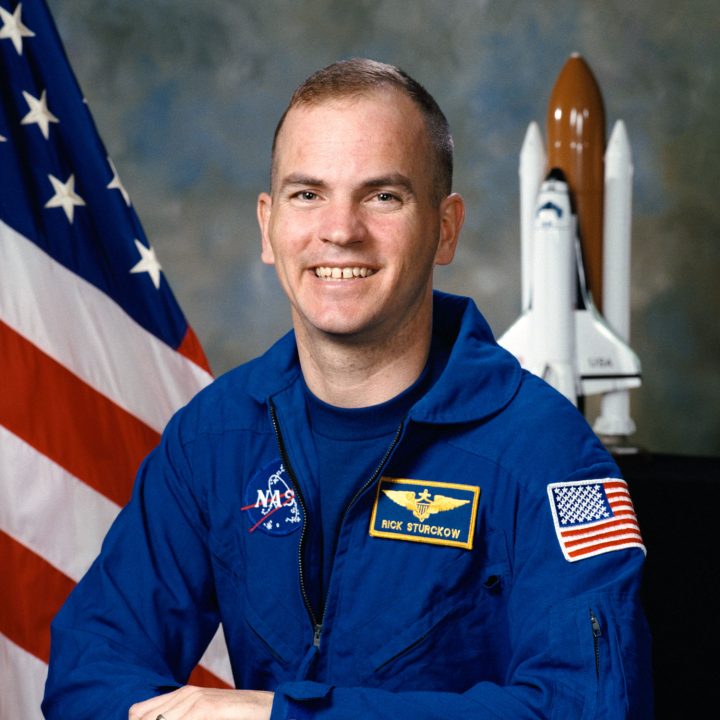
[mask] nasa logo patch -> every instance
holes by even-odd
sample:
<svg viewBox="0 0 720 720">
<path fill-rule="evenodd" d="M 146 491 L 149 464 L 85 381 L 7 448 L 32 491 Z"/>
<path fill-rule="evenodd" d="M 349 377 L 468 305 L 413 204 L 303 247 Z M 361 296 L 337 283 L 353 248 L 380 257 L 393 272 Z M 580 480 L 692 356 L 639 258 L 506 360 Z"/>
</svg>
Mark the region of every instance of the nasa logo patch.
<svg viewBox="0 0 720 720">
<path fill-rule="evenodd" d="M 274 536 L 282 536 L 290 534 L 300 529 L 303 523 L 302 509 L 288 478 L 287 472 L 280 460 L 276 459 L 266 465 L 253 476 L 247 485 L 242 510 L 245 514 L 249 524 L 249 533 L 259 530 Z"/>
</svg>

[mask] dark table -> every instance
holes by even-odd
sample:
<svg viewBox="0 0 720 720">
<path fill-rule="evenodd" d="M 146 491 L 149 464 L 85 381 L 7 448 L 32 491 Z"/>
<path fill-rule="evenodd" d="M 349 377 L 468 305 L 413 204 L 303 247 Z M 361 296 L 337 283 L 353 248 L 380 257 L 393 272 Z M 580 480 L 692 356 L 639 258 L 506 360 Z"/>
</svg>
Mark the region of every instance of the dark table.
<svg viewBox="0 0 720 720">
<path fill-rule="evenodd" d="M 712 717 L 717 713 L 720 682 L 720 544 L 717 519 L 720 512 L 720 459 L 639 452 L 631 455 L 615 455 L 629 485 L 648 553 L 643 588 L 643 603 L 653 637 L 653 664 L 657 718 Z"/>
</svg>

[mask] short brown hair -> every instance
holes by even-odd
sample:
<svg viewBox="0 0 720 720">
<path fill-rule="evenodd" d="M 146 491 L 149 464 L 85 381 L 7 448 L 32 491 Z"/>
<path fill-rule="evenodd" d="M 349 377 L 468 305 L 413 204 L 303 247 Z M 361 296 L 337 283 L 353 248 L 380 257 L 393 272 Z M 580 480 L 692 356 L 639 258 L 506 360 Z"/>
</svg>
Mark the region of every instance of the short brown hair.
<svg viewBox="0 0 720 720">
<path fill-rule="evenodd" d="M 434 163 L 434 194 L 438 202 L 452 192 L 453 156 L 453 142 L 447 119 L 432 95 L 419 83 L 402 70 L 392 65 L 364 58 L 354 58 L 336 62 L 312 74 L 296 89 L 275 130 L 272 148 L 272 177 L 274 173 L 276 146 L 281 129 L 290 110 L 297 106 L 318 104 L 328 99 L 361 95 L 380 89 L 397 89 L 411 99 L 420 110 L 424 118 L 431 146 L 435 154 Z"/>
</svg>

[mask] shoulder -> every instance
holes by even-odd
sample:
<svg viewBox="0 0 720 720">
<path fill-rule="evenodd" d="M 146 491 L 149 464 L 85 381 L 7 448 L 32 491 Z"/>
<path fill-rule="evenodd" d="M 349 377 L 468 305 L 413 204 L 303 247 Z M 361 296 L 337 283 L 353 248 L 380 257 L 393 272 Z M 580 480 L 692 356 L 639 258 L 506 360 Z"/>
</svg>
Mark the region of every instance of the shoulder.
<svg viewBox="0 0 720 720">
<path fill-rule="evenodd" d="M 190 402 L 177 413 L 171 422 L 177 426 L 186 440 L 199 435 L 223 433 L 234 430 L 267 428 L 267 404 L 270 397 L 296 381 L 301 373 L 296 355 L 294 336 L 290 333 L 272 346 L 266 353 L 223 374 L 194 396 Z"/>
<path fill-rule="evenodd" d="M 530 373 L 523 371 L 518 389 L 513 399 L 489 424 L 500 463 L 524 487 L 535 485 L 542 489 L 551 482 L 587 479 L 597 477 L 620 477 L 620 472 L 612 457 L 594 433 L 581 413 L 565 398 L 546 383 Z"/>
</svg>

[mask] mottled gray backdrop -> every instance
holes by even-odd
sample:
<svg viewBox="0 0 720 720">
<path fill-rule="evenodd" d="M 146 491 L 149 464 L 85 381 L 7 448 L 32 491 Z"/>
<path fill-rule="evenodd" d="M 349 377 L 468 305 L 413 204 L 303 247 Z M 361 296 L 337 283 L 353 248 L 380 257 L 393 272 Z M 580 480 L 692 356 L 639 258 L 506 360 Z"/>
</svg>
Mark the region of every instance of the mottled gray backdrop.
<svg viewBox="0 0 720 720">
<path fill-rule="evenodd" d="M 289 316 L 272 270 L 260 264 L 254 198 L 267 185 L 269 148 L 274 125 L 292 89 L 310 72 L 338 58 L 363 55 L 400 65 L 427 86 L 445 109 L 454 132 L 457 151 L 456 189 L 467 198 L 469 211 L 456 263 L 438 273 L 438 287 L 474 296 L 499 335 L 520 310 L 517 173 L 518 153 L 528 122 L 536 118 L 543 128 L 548 96 L 561 66 L 572 51 L 580 51 L 591 65 L 603 92 L 609 129 L 616 118 L 624 119 L 631 139 L 635 168 L 633 238 L 632 343 L 643 363 L 644 385 L 632 394 L 637 444 L 655 451 L 720 455 L 720 197 L 720 14 L 714 0 L 538 0 L 414 0 L 408 3 L 389 0 L 48 0 L 71 60 L 101 133 L 179 301 L 204 346 L 216 374 L 256 355 L 289 326 Z"/>
</svg>

